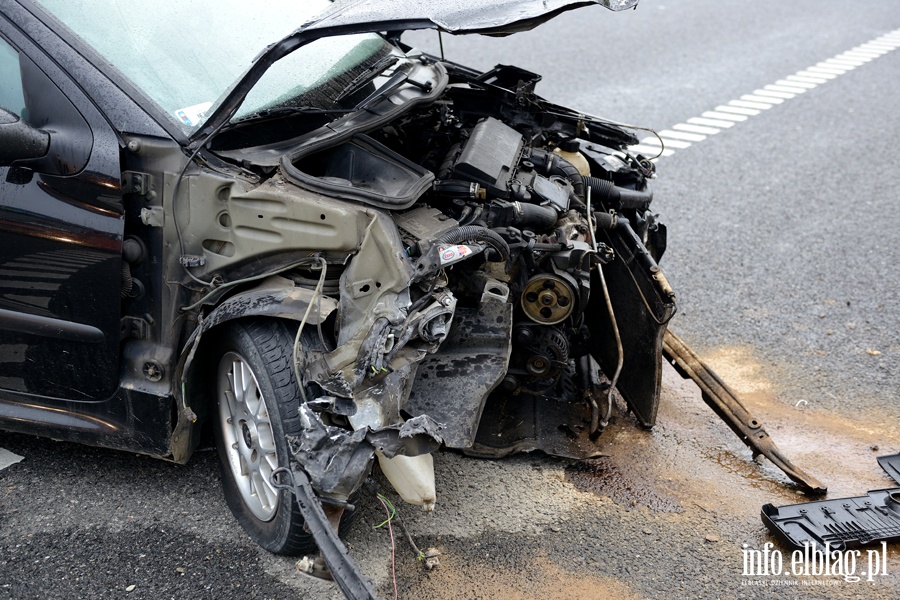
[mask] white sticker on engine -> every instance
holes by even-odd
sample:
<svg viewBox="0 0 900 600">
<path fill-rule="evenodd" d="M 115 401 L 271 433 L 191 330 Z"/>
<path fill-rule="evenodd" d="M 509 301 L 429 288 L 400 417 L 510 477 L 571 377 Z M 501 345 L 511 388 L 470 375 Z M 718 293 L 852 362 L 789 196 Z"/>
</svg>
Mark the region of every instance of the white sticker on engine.
<svg viewBox="0 0 900 600">
<path fill-rule="evenodd" d="M 192 127 L 198 125 L 205 117 L 207 112 L 212 105 L 212 102 L 205 102 L 199 104 L 179 109 L 175 111 L 176 117 L 185 125 Z"/>
<path fill-rule="evenodd" d="M 470 255 L 473 254 L 473 250 L 468 246 L 464 245 L 457 245 L 453 246 L 439 246 L 440 262 L 442 265 L 457 261 Z"/>
</svg>

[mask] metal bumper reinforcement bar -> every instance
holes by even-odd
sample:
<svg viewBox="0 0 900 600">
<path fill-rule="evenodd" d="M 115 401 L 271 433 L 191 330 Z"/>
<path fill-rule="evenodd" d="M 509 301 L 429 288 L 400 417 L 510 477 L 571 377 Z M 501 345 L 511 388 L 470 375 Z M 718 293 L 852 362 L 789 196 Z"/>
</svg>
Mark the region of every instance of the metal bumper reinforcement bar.
<svg viewBox="0 0 900 600">
<path fill-rule="evenodd" d="M 669 361 L 683 377 L 692 379 L 701 389 L 703 399 L 713 410 L 756 455 L 762 454 L 808 493 L 814 495 L 827 493 L 827 488 L 818 480 L 793 464 L 777 447 L 758 419 L 752 416 L 733 391 L 675 334 L 667 330 L 663 342 L 663 351 Z"/>
</svg>

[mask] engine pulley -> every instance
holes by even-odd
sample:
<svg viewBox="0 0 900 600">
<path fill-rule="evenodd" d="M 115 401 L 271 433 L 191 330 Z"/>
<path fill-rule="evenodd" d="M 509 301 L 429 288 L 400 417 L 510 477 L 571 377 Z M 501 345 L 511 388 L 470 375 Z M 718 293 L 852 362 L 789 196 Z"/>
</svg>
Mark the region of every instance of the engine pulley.
<svg viewBox="0 0 900 600">
<path fill-rule="evenodd" d="M 560 277 L 552 274 L 544 273 L 533 277 L 527 282 L 521 297 L 521 306 L 527 317 L 538 324 L 551 325 L 564 321 L 573 312 L 575 305 L 575 292 L 570 284 Z"/>
</svg>

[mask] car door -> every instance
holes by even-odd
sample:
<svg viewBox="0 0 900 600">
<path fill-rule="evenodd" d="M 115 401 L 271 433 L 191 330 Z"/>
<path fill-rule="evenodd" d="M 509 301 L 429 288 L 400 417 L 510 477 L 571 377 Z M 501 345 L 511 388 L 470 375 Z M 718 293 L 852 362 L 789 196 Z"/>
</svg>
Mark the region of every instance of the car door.
<svg viewBox="0 0 900 600">
<path fill-rule="evenodd" d="M 47 405 L 50 398 L 93 402 L 111 397 L 117 389 L 123 264 L 121 258 L 124 222 L 119 167 L 120 143 L 112 128 L 73 80 L 5 18 L 0 14 L 0 105 L 26 122 L 50 134 L 50 150 L 44 158 L 0 167 L 0 401 Z"/>
</svg>

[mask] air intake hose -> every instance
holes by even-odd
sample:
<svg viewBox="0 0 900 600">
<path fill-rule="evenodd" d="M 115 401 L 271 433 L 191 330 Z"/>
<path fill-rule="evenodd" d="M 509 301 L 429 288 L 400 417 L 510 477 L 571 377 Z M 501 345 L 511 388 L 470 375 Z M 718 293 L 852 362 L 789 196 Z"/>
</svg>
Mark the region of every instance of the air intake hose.
<svg viewBox="0 0 900 600">
<path fill-rule="evenodd" d="M 529 159 L 535 166 L 537 171 L 547 175 L 558 175 L 564 177 L 572 183 L 573 189 L 576 195 L 580 196 L 584 196 L 585 185 L 582 176 L 578 170 L 574 165 L 557 154 L 540 149 L 533 148 Z"/>
<path fill-rule="evenodd" d="M 537 231 L 545 231 L 553 228 L 558 220 L 558 214 L 555 208 L 551 206 L 543 206 L 519 202 L 515 202 L 514 205 L 515 214 L 512 221 L 515 226 L 523 228 L 532 228 Z"/>
<path fill-rule="evenodd" d="M 584 185 L 590 188 L 592 192 L 598 199 L 614 204 L 617 209 L 647 209 L 652 201 L 653 195 L 649 185 L 645 183 L 645 189 L 641 191 L 632 190 L 616 186 L 610 181 L 588 176 L 583 177 Z"/>
</svg>

